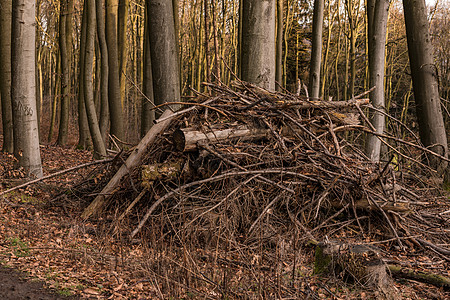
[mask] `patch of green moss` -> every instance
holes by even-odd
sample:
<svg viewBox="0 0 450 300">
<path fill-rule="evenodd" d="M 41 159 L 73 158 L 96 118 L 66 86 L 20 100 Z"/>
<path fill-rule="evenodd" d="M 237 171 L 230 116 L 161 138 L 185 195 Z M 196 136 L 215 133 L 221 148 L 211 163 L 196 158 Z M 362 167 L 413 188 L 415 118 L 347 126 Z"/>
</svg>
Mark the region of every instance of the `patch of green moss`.
<svg viewBox="0 0 450 300">
<path fill-rule="evenodd" d="M 317 245 L 315 251 L 315 260 L 314 264 L 313 273 L 319 275 L 324 273 L 329 270 L 329 266 L 331 262 L 331 256 L 324 254 L 323 249 L 320 245 Z"/>
<path fill-rule="evenodd" d="M 57 291 L 57 295 L 58 294 L 62 296 L 66 296 L 67 297 L 72 296 L 72 292 L 67 288 L 61 288 L 63 289 L 58 289 Z"/>
<path fill-rule="evenodd" d="M 22 241 L 18 238 L 10 238 L 8 239 L 13 250 L 15 256 L 20 257 L 26 257 L 30 255 L 30 251 L 29 247 L 27 243 Z"/>
</svg>

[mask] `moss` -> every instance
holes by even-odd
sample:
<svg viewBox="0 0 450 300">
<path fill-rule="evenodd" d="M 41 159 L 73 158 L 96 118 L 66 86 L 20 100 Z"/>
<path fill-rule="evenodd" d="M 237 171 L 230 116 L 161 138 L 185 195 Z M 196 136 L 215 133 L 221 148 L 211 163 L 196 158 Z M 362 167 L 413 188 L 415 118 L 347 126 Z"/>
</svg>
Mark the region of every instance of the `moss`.
<svg viewBox="0 0 450 300">
<path fill-rule="evenodd" d="M 20 257 L 26 257 L 30 255 L 30 252 L 29 247 L 27 243 L 22 241 L 18 238 L 10 238 L 9 240 L 10 244 L 15 256 Z"/>
<path fill-rule="evenodd" d="M 328 271 L 332 259 L 330 255 L 325 254 L 323 249 L 321 245 L 317 245 L 316 249 L 315 250 L 315 258 L 313 274 L 317 274 L 319 275 L 324 273 Z"/>
</svg>

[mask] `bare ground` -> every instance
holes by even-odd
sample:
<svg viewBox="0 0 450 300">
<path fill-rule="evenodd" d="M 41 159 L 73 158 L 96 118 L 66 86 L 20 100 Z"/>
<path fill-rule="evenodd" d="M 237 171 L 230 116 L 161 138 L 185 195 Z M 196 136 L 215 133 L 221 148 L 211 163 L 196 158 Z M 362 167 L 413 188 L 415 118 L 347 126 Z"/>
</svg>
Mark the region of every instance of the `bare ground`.
<svg viewBox="0 0 450 300">
<path fill-rule="evenodd" d="M 36 300 L 59 299 L 77 299 L 74 297 L 69 297 L 57 294 L 56 291 L 47 289 L 42 282 L 34 280 L 30 280 L 26 275 L 15 270 L 10 268 L 0 267 L 0 297 L 5 300 L 36 299 Z"/>
</svg>

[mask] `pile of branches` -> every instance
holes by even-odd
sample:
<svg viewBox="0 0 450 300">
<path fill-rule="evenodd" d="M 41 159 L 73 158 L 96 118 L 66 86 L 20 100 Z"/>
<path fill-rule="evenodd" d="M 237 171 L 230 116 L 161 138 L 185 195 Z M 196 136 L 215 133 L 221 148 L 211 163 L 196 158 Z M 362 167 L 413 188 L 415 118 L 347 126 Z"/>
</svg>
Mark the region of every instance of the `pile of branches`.
<svg viewBox="0 0 450 300">
<path fill-rule="evenodd" d="M 171 236 L 205 248 L 226 244 L 228 249 L 270 247 L 285 239 L 288 245 L 292 236 L 301 236 L 304 242 L 346 236 L 360 243 L 368 240 L 383 241 L 403 251 L 409 247 L 419 247 L 433 256 L 448 262 L 450 251 L 438 244 L 450 244 L 449 219 L 449 205 L 430 185 L 427 179 L 437 175 L 418 156 L 433 153 L 417 143 L 373 131 L 364 111 L 371 108 L 366 93 L 347 101 L 318 101 L 287 93 L 271 92 L 243 82 L 236 82 L 232 88 L 220 85 L 206 84 L 212 97 L 200 93 L 184 104 L 183 109 L 175 113 L 167 110 L 137 147 L 126 153 L 121 153 L 107 168 L 75 188 L 87 200 L 95 199 L 84 212 L 83 217 L 88 218 L 105 212 L 114 213 L 111 227 L 115 233 L 123 229 L 133 239 L 139 234 L 146 235 Z M 372 163 L 358 145 L 368 134 L 378 135 L 392 155 L 384 162 Z M 388 115 L 390 120 L 404 126 Z M 403 148 L 392 146 L 399 143 Z"/>
</svg>

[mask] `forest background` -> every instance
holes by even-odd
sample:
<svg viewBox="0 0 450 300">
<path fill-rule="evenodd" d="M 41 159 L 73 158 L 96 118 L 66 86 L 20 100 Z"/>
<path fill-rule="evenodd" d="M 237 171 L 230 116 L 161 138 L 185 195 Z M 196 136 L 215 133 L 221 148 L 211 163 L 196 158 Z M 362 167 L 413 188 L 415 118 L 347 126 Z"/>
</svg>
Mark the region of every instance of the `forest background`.
<svg viewBox="0 0 450 300">
<path fill-rule="evenodd" d="M 83 5 L 83 1 L 73 0 L 73 9 L 61 8 L 59 1 L 47 0 L 38 0 L 36 12 L 37 27 L 36 54 L 36 90 L 40 124 L 40 143 L 77 144 L 82 148 L 87 146 L 77 134 L 76 130 L 64 131 L 64 127 L 78 128 L 78 101 L 80 94 L 79 76 L 80 68 L 79 63 Z M 201 92 L 206 91 L 201 82 L 219 80 L 227 85 L 234 79 L 234 74 L 239 75 L 239 25 L 239 0 L 210 1 L 192 0 L 174 1 L 178 12 L 175 24 L 178 39 L 181 91 L 184 97 L 189 98 L 195 94 L 194 90 Z M 363 1 L 332 1 L 325 1 L 320 91 L 320 98 L 327 100 L 346 100 L 369 89 L 368 74 L 367 22 Z M 145 0 L 120 0 L 118 14 L 118 54 L 120 73 L 120 96 L 123 113 L 123 135 L 119 138 L 134 144 L 141 138 L 143 94 L 145 89 L 144 45 L 145 35 Z M 417 129 L 404 22 L 401 1 L 395 0 L 390 5 L 386 44 L 385 95 L 386 111 L 413 129 Z M 308 1 L 283 0 L 283 15 L 281 69 L 282 73 L 278 81 L 278 87 L 294 93 L 302 89 L 301 84 L 307 84 L 311 50 L 313 3 Z M 448 0 L 438 1 L 429 7 L 429 19 L 436 67 L 439 75 L 440 92 L 444 110 L 445 123 L 449 132 L 448 116 L 450 83 L 449 7 Z M 101 84 L 101 59 L 95 59 L 93 76 L 94 82 L 94 96 L 98 114 L 100 114 Z M 68 65 L 62 67 L 60 52 L 67 51 Z M 95 57 L 101 57 L 99 39 L 95 39 Z M 405 136 L 402 128 L 390 128 L 388 122 L 388 130 L 398 131 L 397 136 Z M 61 38 L 66 39 L 67 49 L 61 49 Z M 69 76 L 65 79 L 62 69 L 67 67 Z M 65 31 L 60 21 L 63 17 L 66 21 Z M 69 117 L 61 119 L 61 111 Z M 61 85 L 61 80 L 68 80 L 66 84 Z M 65 137 L 70 131 L 70 138 Z"/>
</svg>

